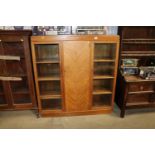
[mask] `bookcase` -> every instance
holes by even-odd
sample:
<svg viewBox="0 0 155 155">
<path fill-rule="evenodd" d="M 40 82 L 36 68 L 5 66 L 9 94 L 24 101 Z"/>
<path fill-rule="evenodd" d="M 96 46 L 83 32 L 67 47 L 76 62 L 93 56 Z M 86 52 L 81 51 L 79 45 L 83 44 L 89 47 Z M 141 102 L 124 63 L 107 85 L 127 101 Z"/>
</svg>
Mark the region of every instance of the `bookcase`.
<svg viewBox="0 0 155 155">
<path fill-rule="evenodd" d="M 121 117 L 125 117 L 125 110 L 128 109 L 140 108 L 149 107 L 155 107 L 155 79 L 147 79 L 140 77 L 139 67 L 149 67 L 151 64 L 152 59 L 154 59 L 155 53 L 155 27 L 147 26 L 122 26 L 124 27 L 119 27 L 119 32 L 121 40 L 120 43 L 120 52 L 119 61 L 118 74 L 117 83 L 116 98 L 116 102 L 119 107 L 120 107 L 121 111 Z M 134 71 L 137 67 L 138 72 L 133 74 L 125 75 L 121 72 L 122 66 L 122 60 L 133 59 L 139 60 L 135 68 L 129 67 Z M 154 65 L 151 67 L 155 67 L 155 63 Z"/>
<path fill-rule="evenodd" d="M 31 36 L 31 31 L 10 31 L 12 30 L 5 31 L 1 30 L 0 33 L 0 110 L 7 110 L 28 109 L 34 109 L 36 106 L 36 97 L 35 93 L 33 76 L 32 72 L 31 57 L 29 42 L 30 34 Z"/>
<path fill-rule="evenodd" d="M 118 59 L 119 36 L 91 35 L 62 35 L 60 36 L 32 36 L 31 38 L 33 65 L 34 72 L 39 110 L 40 116 L 55 116 L 76 115 L 87 114 L 108 113 L 112 111 L 113 109 L 117 69 Z"/>
</svg>

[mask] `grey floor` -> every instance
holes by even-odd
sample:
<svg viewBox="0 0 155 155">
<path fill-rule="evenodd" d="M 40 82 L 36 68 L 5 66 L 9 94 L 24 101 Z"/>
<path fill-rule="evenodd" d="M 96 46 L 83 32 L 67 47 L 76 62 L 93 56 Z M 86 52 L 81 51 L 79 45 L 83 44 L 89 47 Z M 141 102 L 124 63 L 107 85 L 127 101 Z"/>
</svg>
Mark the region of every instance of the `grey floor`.
<svg viewBox="0 0 155 155">
<path fill-rule="evenodd" d="M 131 128 L 135 129 L 146 128 L 155 128 L 155 108 L 154 110 L 150 109 L 132 110 L 128 110 L 126 113 L 126 117 L 123 119 L 119 117 L 120 110 L 116 107 L 115 106 L 114 112 L 110 114 L 92 115 L 79 116 L 63 117 L 53 117 L 37 118 L 35 112 L 30 110 L 24 111 L 10 111 L 0 112 L 0 128 L 7 129 L 11 128 L 12 129 L 26 129 L 24 128 L 31 129 L 53 129 L 51 128 L 60 129 L 90 129 L 104 129 L 108 128 L 113 129 L 118 128 L 116 129 Z"/>
</svg>

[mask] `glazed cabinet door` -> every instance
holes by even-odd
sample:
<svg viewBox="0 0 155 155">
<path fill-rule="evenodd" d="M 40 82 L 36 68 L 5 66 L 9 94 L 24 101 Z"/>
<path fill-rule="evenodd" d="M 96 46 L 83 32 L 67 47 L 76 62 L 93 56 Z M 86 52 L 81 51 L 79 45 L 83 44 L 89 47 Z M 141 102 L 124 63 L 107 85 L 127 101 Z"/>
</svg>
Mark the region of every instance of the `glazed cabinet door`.
<svg viewBox="0 0 155 155">
<path fill-rule="evenodd" d="M 61 52 L 61 43 L 57 42 L 53 42 L 53 43 L 46 44 L 42 44 L 36 43 L 38 44 L 32 44 L 32 49 L 33 63 L 35 78 L 36 84 L 36 88 L 39 106 L 39 110 L 40 112 L 45 111 L 43 112 L 52 111 L 50 112 L 59 111 L 63 111 L 64 108 L 63 103 L 62 83 L 61 76 L 62 78 L 61 71 L 61 56 L 60 58 Z"/>
<path fill-rule="evenodd" d="M 2 44 L 3 52 L 0 58 L 4 65 L 5 71 L 0 71 L 1 72 L 3 72 L 4 79 L 1 79 L 5 85 L 5 89 L 7 90 L 7 94 L 9 99 L 10 109 L 30 109 L 34 107 L 35 105 L 35 93 L 33 81 L 32 70 L 31 60 L 30 49 L 28 38 L 29 37 L 19 36 L 12 36 L 10 37 L 6 36 L 2 36 L 1 39 Z"/>
<path fill-rule="evenodd" d="M 117 44 L 115 43 L 98 42 L 94 42 L 93 45 L 93 79 L 92 104 L 92 108 L 100 108 L 111 107 L 113 104 L 115 87 L 116 79 L 116 72 L 118 52 L 117 51 Z"/>
<path fill-rule="evenodd" d="M 4 81 L 4 77 L 6 76 L 7 72 L 6 66 L 6 62 L 4 58 L 5 58 L 4 55 L 4 51 L 2 43 L 2 41 L 0 38 L 0 109 L 8 109 L 12 107 L 11 103 L 10 90 L 9 83 L 8 81 Z"/>
<path fill-rule="evenodd" d="M 67 112 L 84 111 L 88 110 L 90 106 L 90 90 L 91 72 L 90 74 L 91 68 L 91 61 L 90 56 L 91 58 L 90 46 L 90 42 L 88 41 L 64 41 L 63 44 L 63 61 L 64 81 L 65 102 Z"/>
</svg>

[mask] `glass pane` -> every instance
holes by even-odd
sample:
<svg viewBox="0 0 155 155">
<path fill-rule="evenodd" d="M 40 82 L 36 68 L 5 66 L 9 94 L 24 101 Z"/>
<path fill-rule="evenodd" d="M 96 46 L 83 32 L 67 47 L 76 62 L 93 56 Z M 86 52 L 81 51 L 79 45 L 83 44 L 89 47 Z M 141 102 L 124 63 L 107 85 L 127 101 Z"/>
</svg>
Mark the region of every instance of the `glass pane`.
<svg viewBox="0 0 155 155">
<path fill-rule="evenodd" d="M 6 73 L 6 71 L 4 67 L 4 63 L 5 61 L 4 60 L 0 60 L 0 75 L 5 75 Z"/>
<path fill-rule="evenodd" d="M 60 95 L 61 93 L 60 81 L 41 81 L 43 82 L 39 82 L 40 94 L 43 95 Z"/>
<path fill-rule="evenodd" d="M 59 49 L 59 45 L 57 44 L 43 44 L 43 45 L 41 44 L 39 45 L 35 45 L 36 57 L 37 61 L 46 60 L 59 60 L 58 55 Z"/>
<path fill-rule="evenodd" d="M 42 100 L 41 104 L 42 102 L 42 109 L 45 110 L 51 110 L 62 109 L 61 100 L 62 99 L 46 99 Z"/>
<path fill-rule="evenodd" d="M 109 75 L 113 76 L 114 74 L 114 63 L 107 63 L 109 62 L 103 63 L 104 62 L 100 63 L 95 63 L 94 66 L 94 75 Z"/>
<path fill-rule="evenodd" d="M 5 55 L 20 56 L 22 59 L 24 56 L 24 50 L 23 43 L 21 42 L 3 42 L 3 46 Z"/>
<path fill-rule="evenodd" d="M 25 61 L 26 60 L 22 59 L 19 61 L 6 61 L 7 71 L 9 76 L 26 76 L 26 68 Z"/>
<path fill-rule="evenodd" d="M 0 83 L 0 93 L 3 93 L 3 88 L 1 80 Z"/>
<path fill-rule="evenodd" d="M 111 101 L 112 95 L 106 95 L 108 94 L 104 95 L 94 95 L 93 98 L 93 106 L 97 107 L 104 106 L 110 106 L 111 105 Z"/>
<path fill-rule="evenodd" d="M 60 71 L 59 64 L 39 64 L 37 65 L 38 71 L 38 76 L 41 77 L 45 77 L 49 76 L 54 77 L 59 77 L 60 75 Z"/>
<path fill-rule="evenodd" d="M 95 59 L 115 59 L 116 44 L 106 43 L 95 43 L 94 56 Z"/>
<path fill-rule="evenodd" d="M 22 93 L 27 93 L 28 95 L 29 92 L 28 81 L 26 77 L 23 77 L 21 81 L 10 81 L 11 88 L 13 93 L 19 93 L 17 94 Z"/>
<path fill-rule="evenodd" d="M 29 94 L 13 94 L 14 105 L 15 104 L 30 104 L 31 103 L 31 99 Z"/>
<path fill-rule="evenodd" d="M 99 80 L 94 80 L 94 86 L 93 84 L 94 89 L 92 90 L 97 91 L 102 91 L 103 90 L 112 91 L 113 85 L 113 80 L 111 79 L 101 79 Z"/>
<path fill-rule="evenodd" d="M 2 82 L 0 80 L 0 105 L 5 105 L 6 103 L 4 92 Z"/>
<path fill-rule="evenodd" d="M 6 105 L 5 96 L 0 93 L 0 105 Z"/>
</svg>

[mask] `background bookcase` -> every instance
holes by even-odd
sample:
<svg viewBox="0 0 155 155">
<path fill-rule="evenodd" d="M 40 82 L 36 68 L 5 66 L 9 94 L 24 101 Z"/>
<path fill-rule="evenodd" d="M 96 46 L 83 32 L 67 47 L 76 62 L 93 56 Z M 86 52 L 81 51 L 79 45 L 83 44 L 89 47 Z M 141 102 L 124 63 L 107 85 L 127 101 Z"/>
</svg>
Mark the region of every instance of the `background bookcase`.
<svg viewBox="0 0 155 155">
<path fill-rule="evenodd" d="M 128 109 L 140 108 L 151 107 L 155 107 L 155 80 L 147 80 L 142 78 L 141 79 L 139 75 L 123 75 L 121 71 L 122 59 L 138 59 L 138 63 L 137 67 L 144 66 L 148 66 L 151 59 L 155 59 L 155 27 L 151 26 L 120 26 L 119 28 L 119 32 L 121 40 L 120 45 L 120 52 L 119 61 L 118 74 L 117 83 L 116 98 L 116 102 L 119 107 L 120 107 L 121 111 L 120 117 L 124 117 L 125 115 L 125 110 Z"/>
<path fill-rule="evenodd" d="M 39 104 L 39 112 L 41 116 L 45 116 L 76 115 L 87 114 L 108 113 L 112 111 L 113 109 L 115 91 L 116 77 L 118 58 L 119 36 L 91 35 L 62 35 L 60 36 L 32 36 L 31 39 L 33 62 L 38 102 Z"/>
<path fill-rule="evenodd" d="M 2 110 L 11 109 L 9 110 L 18 109 L 34 109 L 36 105 L 36 99 L 34 86 L 34 82 L 32 73 L 31 56 L 29 42 L 29 38 L 31 34 L 31 31 L 14 31 L 8 30 L 10 31 L 0 31 L 0 109 Z"/>
</svg>

